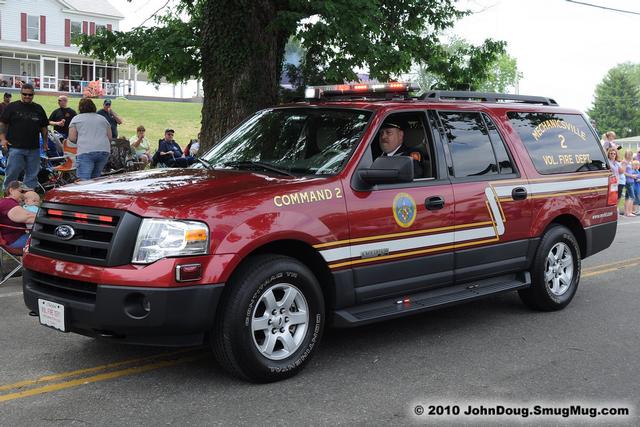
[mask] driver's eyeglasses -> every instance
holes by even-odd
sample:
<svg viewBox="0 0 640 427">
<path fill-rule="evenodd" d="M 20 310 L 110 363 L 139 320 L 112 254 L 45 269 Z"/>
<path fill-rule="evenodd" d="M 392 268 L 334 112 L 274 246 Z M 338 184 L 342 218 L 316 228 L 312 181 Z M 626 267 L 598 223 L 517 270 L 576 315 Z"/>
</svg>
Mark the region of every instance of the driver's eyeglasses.
<svg viewBox="0 0 640 427">
<path fill-rule="evenodd" d="M 27 97 L 33 97 L 34 95 L 34 93 L 22 93 L 21 91 L 21 95 Z"/>
</svg>

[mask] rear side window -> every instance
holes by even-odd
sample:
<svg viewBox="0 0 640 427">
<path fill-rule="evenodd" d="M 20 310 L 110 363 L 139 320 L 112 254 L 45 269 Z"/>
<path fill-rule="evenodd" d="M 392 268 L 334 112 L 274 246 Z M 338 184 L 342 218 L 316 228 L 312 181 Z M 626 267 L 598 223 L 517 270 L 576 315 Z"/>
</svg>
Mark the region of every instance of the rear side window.
<svg viewBox="0 0 640 427">
<path fill-rule="evenodd" d="M 530 156 L 537 171 L 542 174 L 549 174 L 568 173 L 606 169 L 606 163 L 598 141 L 581 115 L 525 112 L 508 112 L 507 116 L 512 126 L 517 132 Z"/>
<path fill-rule="evenodd" d="M 503 144 L 496 130 L 493 135 L 486 121 L 479 112 L 452 112 L 438 111 L 448 145 L 452 160 L 452 175 L 457 178 L 496 175 L 500 173 L 512 173 L 513 171 L 507 156 L 504 168 L 500 168 L 494 150 L 494 145 Z M 500 156 L 503 161 L 506 154 L 503 147 Z M 491 139 L 496 139 L 493 145 Z M 495 131 L 495 125 L 491 128 Z"/>
</svg>

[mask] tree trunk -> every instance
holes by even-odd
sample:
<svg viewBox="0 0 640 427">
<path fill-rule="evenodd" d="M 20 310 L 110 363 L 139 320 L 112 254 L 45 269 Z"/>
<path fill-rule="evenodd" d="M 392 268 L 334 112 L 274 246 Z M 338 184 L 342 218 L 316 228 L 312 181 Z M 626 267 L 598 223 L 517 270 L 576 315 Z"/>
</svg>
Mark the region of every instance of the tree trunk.
<svg viewBox="0 0 640 427">
<path fill-rule="evenodd" d="M 280 29 L 275 28 L 274 22 L 277 12 L 275 0 L 207 0 L 204 17 L 202 56 L 204 99 L 202 113 L 202 148 L 208 148 L 214 145 L 225 135 L 242 121 L 256 111 L 276 104 L 285 45 L 288 35 Z"/>
</svg>

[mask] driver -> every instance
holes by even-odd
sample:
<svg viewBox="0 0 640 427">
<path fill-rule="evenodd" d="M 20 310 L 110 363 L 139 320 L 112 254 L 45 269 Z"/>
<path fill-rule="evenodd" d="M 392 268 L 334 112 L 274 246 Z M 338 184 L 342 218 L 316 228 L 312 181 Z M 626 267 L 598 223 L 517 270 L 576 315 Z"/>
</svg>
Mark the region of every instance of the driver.
<svg viewBox="0 0 640 427">
<path fill-rule="evenodd" d="M 414 169 L 414 177 L 418 178 L 422 177 L 423 173 L 422 161 L 423 159 L 421 154 L 418 150 L 408 147 L 403 143 L 404 135 L 404 126 L 399 120 L 389 119 L 383 123 L 379 132 L 379 145 L 382 151 L 381 156 L 408 156 L 413 159 Z"/>
</svg>

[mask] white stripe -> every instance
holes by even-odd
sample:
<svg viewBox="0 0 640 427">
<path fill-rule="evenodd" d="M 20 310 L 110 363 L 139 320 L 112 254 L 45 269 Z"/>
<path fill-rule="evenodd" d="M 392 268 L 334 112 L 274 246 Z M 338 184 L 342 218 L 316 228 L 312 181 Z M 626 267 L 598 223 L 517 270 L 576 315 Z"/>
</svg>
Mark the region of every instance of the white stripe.
<svg viewBox="0 0 640 427">
<path fill-rule="evenodd" d="M 524 184 L 501 186 L 494 187 L 498 197 L 510 197 L 513 189 L 524 186 L 530 195 L 545 192 L 575 190 L 604 186 L 608 186 L 608 177 L 603 177 L 599 178 L 596 178 L 559 182 Z"/>
<path fill-rule="evenodd" d="M 346 246 L 348 247 L 343 247 L 331 249 L 320 251 L 321 256 L 322 255 L 326 262 L 330 262 L 338 260 L 345 259 L 350 257 L 350 247 Z"/>
<path fill-rule="evenodd" d="M 483 227 L 485 228 L 472 229 L 460 231 L 455 231 L 456 243 L 483 238 L 492 237 L 496 237 L 496 233 L 494 227 Z"/>
<path fill-rule="evenodd" d="M 534 183 L 529 185 L 530 191 L 533 194 L 545 192 L 549 192 L 584 189 L 593 187 L 608 186 L 608 180 L 607 176 L 602 178 L 586 179 L 582 180 L 561 182 L 539 183 Z"/>
<path fill-rule="evenodd" d="M 498 202 L 494 193 L 488 186 L 485 190 L 485 195 L 489 204 L 489 206 L 493 214 L 493 217 L 495 222 L 498 235 L 503 235 L 505 231 L 504 222 L 504 218 L 502 218 L 502 214 L 498 205 Z"/>
<path fill-rule="evenodd" d="M 379 242 L 354 245 L 347 247 L 325 250 L 320 252 L 324 259 L 328 262 L 349 258 L 359 258 L 363 252 L 371 250 L 388 249 L 390 253 L 401 251 L 430 247 L 454 243 L 454 236 L 457 242 L 497 236 L 493 227 L 483 227 L 485 228 L 472 229 L 461 231 L 442 233 L 403 239 L 398 239 Z"/>
</svg>

